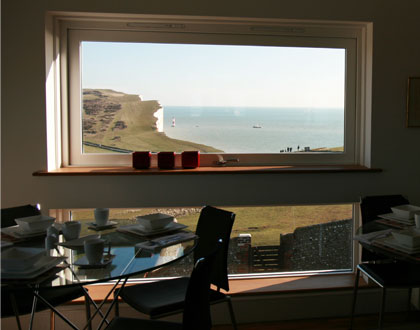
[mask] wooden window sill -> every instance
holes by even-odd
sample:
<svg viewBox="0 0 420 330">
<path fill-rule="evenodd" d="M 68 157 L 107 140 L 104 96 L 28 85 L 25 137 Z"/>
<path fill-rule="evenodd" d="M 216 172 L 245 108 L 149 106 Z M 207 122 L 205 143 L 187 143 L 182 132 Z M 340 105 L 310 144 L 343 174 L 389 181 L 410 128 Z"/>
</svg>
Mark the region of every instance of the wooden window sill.
<svg viewBox="0 0 420 330">
<path fill-rule="evenodd" d="M 50 171 L 44 170 L 37 171 L 32 174 L 35 176 L 109 176 L 132 175 L 172 175 L 181 174 L 185 175 L 208 174 L 266 174 L 281 173 L 285 174 L 320 173 L 337 173 L 360 172 L 381 172 L 383 169 L 365 167 L 360 165 L 283 165 L 281 166 L 240 166 L 202 167 L 191 169 L 176 168 L 171 170 L 157 169 L 155 168 L 143 170 L 138 170 L 128 166 L 112 167 L 70 167 L 62 168 Z"/>
<path fill-rule="evenodd" d="M 230 288 L 229 295 L 234 296 L 245 296 L 256 295 L 273 294 L 322 291 L 335 290 L 353 290 L 355 274 L 339 274 L 337 275 L 325 275 L 305 276 L 281 277 L 258 279 L 233 279 L 229 281 Z M 110 289 L 110 284 L 96 285 L 87 286 L 90 296 L 97 302 L 102 301 Z M 360 276 L 359 287 L 371 287 Z M 76 304 L 83 303 L 83 298 L 79 298 L 70 302 Z M 112 296 L 107 300 L 112 300 Z"/>
</svg>

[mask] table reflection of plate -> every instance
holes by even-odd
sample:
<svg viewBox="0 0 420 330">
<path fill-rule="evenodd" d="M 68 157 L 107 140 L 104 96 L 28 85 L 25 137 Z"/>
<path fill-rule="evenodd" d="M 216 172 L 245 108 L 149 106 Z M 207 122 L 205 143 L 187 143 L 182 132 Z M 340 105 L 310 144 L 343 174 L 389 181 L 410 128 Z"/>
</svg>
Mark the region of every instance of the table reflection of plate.
<svg viewBox="0 0 420 330">
<path fill-rule="evenodd" d="M 98 238 L 100 238 L 100 235 L 94 234 L 95 235 L 90 235 L 78 238 L 79 239 L 76 239 L 64 242 L 58 243 L 57 245 L 73 249 L 84 247 L 84 242 L 89 239 Z"/>
<path fill-rule="evenodd" d="M 11 236 L 15 238 L 27 238 L 41 236 L 46 235 L 46 229 L 44 229 L 40 231 L 29 231 L 23 230 L 21 226 L 15 225 L 17 226 L 12 226 L 3 228 L 2 227 L 1 232 L 7 235 Z"/>
<path fill-rule="evenodd" d="M 404 245 L 399 242 L 393 237 L 391 236 L 392 237 L 388 237 L 375 240 L 374 243 L 395 249 L 396 250 L 409 254 L 419 254 L 420 252 L 420 247 L 411 248 L 410 246 Z"/>
<path fill-rule="evenodd" d="M 65 257 L 59 257 L 43 256 L 35 262 L 31 268 L 30 268 L 19 271 L 2 271 L 1 274 L 2 279 L 31 279 L 36 277 L 50 270 L 59 264 L 67 258 Z"/>
<path fill-rule="evenodd" d="M 389 214 L 385 214 L 379 215 L 379 217 L 384 219 L 396 221 L 407 225 L 412 225 L 414 224 L 414 220 L 412 219 L 407 219 L 396 216 L 394 213 L 387 213 Z"/>
<path fill-rule="evenodd" d="M 88 261 L 87 257 L 85 256 L 82 257 L 75 262 L 74 261 L 74 265 L 78 266 L 82 268 L 102 268 L 110 264 L 115 257 L 115 255 L 109 254 L 104 254 L 103 259 L 97 264 L 90 264 Z"/>
<path fill-rule="evenodd" d="M 183 224 L 175 222 L 172 222 L 160 229 L 152 230 L 146 229 L 143 225 L 139 224 L 124 226 L 121 227 L 117 229 L 117 231 L 129 233 L 141 236 L 149 236 L 158 235 L 175 231 L 187 228 L 187 226 Z"/>
</svg>

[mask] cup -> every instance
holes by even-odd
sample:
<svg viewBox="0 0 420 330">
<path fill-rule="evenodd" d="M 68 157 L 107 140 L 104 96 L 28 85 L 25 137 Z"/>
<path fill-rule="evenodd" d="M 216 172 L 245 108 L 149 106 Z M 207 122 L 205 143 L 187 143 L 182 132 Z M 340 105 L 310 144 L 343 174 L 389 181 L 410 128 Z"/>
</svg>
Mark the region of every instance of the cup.
<svg viewBox="0 0 420 330">
<path fill-rule="evenodd" d="M 99 264 L 103 258 L 104 246 L 105 243 L 104 240 L 97 238 L 92 238 L 94 239 L 89 239 L 84 242 L 84 248 L 85 254 L 89 264 L 93 265 L 95 264 Z"/>
<path fill-rule="evenodd" d="M 99 226 L 103 226 L 108 222 L 109 214 L 109 209 L 107 208 L 96 208 L 94 211 L 94 216 L 96 225 Z"/>
<path fill-rule="evenodd" d="M 420 212 L 416 213 L 415 214 L 414 216 L 415 220 L 415 225 L 417 229 L 420 229 Z"/>
<path fill-rule="evenodd" d="M 63 224 L 62 229 L 63 234 L 66 241 L 76 239 L 79 237 L 81 229 L 81 223 L 78 221 L 68 221 Z"/>
<path fill-rule="evenodd" d="M 57 235 L 53 234 L 48 234 L 45 239 L 45 248 L 47 251 L 55 248 L 58 241 L 58 239 Z"/>
<path fill-rule="evenodd" d="M 48 237 L 50 235 L 54 235 L 58 237 L 59 233 L 59 230 L 53 225 L 52 225 L 47 228 L 47 233 Z"/>
</svg>

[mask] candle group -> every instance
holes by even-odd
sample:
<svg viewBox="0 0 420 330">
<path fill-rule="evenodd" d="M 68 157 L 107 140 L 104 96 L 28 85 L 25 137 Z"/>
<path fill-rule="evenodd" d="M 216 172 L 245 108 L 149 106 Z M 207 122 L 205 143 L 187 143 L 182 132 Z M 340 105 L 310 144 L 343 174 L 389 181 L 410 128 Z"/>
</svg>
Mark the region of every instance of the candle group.
<svg viewBox="0 0 420 330">
<path fill-rule="evenodd" d="M 137 151 L 132 153 L 132 167 L 136 169 L 147 169 L 151 167 L 151 159 L 152 155 L 150 151 Z M 181 166 L 187 169 L 196 168 L 200 166 L 200 151 L 185 151 L 181 153 Z M 175 168 L 175 159 L 176 155 L 175 152 L 170 151 L 168 152 L 157 152 L 157 167 L 160 169 L 171 169 Z"/>
</svg>

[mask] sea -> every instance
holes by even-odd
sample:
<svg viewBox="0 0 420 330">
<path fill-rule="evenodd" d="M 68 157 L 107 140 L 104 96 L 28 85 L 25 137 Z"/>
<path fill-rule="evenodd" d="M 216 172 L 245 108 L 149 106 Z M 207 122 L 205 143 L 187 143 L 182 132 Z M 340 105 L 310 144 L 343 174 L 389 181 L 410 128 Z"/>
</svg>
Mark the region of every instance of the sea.
<svg viewBox="0 0 420 330">
<path fill-rule="evenodd" d="M 308 147 L 312 149 L 319 148 L 342 147 L 344 143 L 344 109 L 283 108 L 251 107 L 229 107 L 163 106 L 164 112 L 164 131 L 169 137 L 198 143 L 213 147 L 228 153 L 276 153 L 288 150 L 297 151 Z"/>
</svg>

